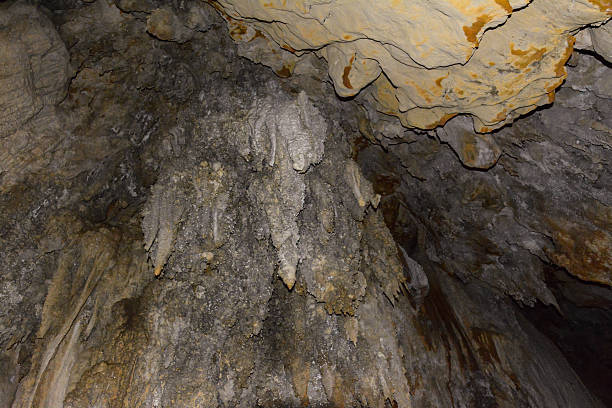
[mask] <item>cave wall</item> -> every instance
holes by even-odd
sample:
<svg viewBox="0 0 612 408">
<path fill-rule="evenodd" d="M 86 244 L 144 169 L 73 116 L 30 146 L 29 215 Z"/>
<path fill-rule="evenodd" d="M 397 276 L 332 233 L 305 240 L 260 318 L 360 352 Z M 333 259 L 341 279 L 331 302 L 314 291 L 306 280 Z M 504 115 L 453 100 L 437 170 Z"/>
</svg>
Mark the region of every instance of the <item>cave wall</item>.
<svg viewBox="0 0 612 408">
<path fill-rule="evenodd" d="M 545 265 L 554 264 L 581 279 L 600 282 L 606 299 L 610 277 L 610 85 L 609 68 L 590 55 L 575 55 L 556 104 L 488 137 L 474 133 L 467 118 L 457 117 L 435 133 L 406 131 L 398 121 L 364 107 L 363 99 L 342 102 L 333 94 L 338 84 L 324 81 L 333 64 L 309 55 L 291 69 L 274 71 L 239 56 L 271 59 L 275 49 L 237 43 L 227 15 L 200 1 L 174 4 L 133 1 L 83 3 L 59 0 L 38 6 L 19 1 L 0 3 L 1 92 L 0 255 L 4 269 L 0 279 L 0 406 L 25 407 L 362 406 L 371 407 L 484 406 L 602 407 L 555 344 L 533 326 L 520 305 L 549 304 L 560 308 L 561 292 L 547 282 Z"/>
<path fill-rule="evenodd" d="M 421 137 L 410 132 L 405 133 L 406 143 L 396 143 L 384 149 L 372 146 L 362 152 L 367 176 L 394 185 L 383 192 L 390 197 L 397 195 L 388 212 L 395 217 L 403 211 L 436 234 L 430 253 L 446 262 L 449 272 L 462 278 L 481 280 L 527 304 L 533 304 L 537 299 L 547 305 L 555 302 L 544 281 L 543 270 L 545 264 L 555 264 L 580 279 L 610 285 L 612 266 L 612 231 L 610 199 L 610 144 L 612 83 L 608 68 L 591 55 L 577 54 L 572 59 L 567 83 L 559 90 L 557 103 L 493 134 L 497 151 L 489 171 L 474 171 L 469 164 L 478 159 L 476 141 L 481 136 L 466 128 L 465 122 L 455 118 L 445 127 L 437 131 L 437 137 Z"/>
</svg>

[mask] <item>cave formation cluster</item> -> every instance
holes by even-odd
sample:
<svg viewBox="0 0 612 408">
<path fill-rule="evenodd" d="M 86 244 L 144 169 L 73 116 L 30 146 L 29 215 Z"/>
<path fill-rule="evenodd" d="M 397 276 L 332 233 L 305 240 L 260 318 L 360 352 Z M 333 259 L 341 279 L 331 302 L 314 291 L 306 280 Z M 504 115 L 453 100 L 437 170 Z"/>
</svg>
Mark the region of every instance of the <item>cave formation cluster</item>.
<svg viewBox="0 0 612 408">
<path fill-rule="evenodd" d="M 9 408 L 374 407 L 541 407 L 580 408 L 612 406 L 612 26 L 611 0 L 181 0 L 4 0 L 0 6 L 0 406 Z"/>
</svg>

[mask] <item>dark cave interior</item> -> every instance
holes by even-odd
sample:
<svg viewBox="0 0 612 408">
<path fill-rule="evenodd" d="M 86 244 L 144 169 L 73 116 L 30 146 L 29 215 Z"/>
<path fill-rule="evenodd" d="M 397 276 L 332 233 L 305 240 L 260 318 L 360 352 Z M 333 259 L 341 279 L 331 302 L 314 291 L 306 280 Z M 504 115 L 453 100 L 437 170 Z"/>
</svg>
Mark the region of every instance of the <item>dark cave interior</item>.
<svg viewBox="0 0 612 408">
<path fill-rule="evenodd" d="M 312 1 L 2 0 L 0 14 L 0 262 L 0 407 L 24 408 L 139 407 L 612 407 L 612 53 L 609 1 L 583 1 L 570 17 L 559 12 L 539 31 L 530 26 L 547 7 L 545 0 L 479 1 L 489 14 L 462 28 L 474 12 L 449 0 L 380 2 Z"/>
</svg>

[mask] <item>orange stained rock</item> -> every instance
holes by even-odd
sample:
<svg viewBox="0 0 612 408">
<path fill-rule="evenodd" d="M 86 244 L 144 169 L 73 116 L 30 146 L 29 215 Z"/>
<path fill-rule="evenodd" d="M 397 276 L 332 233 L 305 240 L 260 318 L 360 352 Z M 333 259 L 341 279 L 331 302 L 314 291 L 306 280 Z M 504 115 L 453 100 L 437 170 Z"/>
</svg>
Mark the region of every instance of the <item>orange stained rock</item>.
<svg viewBox="0 0 612 408">
<path fill-rule="evenodd" d="M 296 53 L 297 51 L 292 47 L 286 44 L 284 44 L 280 47 L 292 53 Z"/>
<path fill-rule="evenodd" d="M 383 106 L 390 111 L 398 111 L 390 114 L 396 114 L 399 110 L 399 103 L 395 94 L 395 90 L 389 81 L 383 76 L 375 81 L 376 93 L 376 98 L 379 102 Z"/>
<path fill-rule="evenodd" d="M 331 55 L 330 67 L 339 67 L 329 71 L 334 83 L 345 92 L 356 93 L 371 82 L 373 72 L 364 61 L 374 61 L 383 73 L 365 95 L 373 99 L 379 111 L 400 117 L 406 126 L 425 128 L 444 121 L 444 116 L 452 113 L 473 115 L 482 131 L 497 128 L 517 117 L 553 100 L 551 93 L 566 76 L 564 65 L 572 53 L 574 38 L 566 34 L 607 20 L 612 12 L 612 0 L 591 0 L 579 2 L 574 11 L 567 11 L 572 0 L 543 0 L 525 1 L 493 0 L 347 0 L 313 1 L 297 0 L 281 4 L 281 0 L 244 1 L 240 0 L 205 0 L 211 2 L 226 18 L 228 12 L 243 25 L 252 26 L 246 32 L 241 25 L 227 19 L 234 38 L 243 41 L 258 37 L 257 30 L 289 51 L 300 54 L 320 50 L 322 55 Z M 347 63 L 346 55 L 360 55 L 361 64 Z M 442 70 L 448 77 L 431 76 L 434 69 Z M 327 46 L 338 47 L 339 53 L 324 53 Z M 284 63 L 262 61 L 278 70 Z M 452 93 L 442 91 L 451 85 L 456 87 Z M 383 84 L 393 77 L 394 83 Z M 488 92 L 496 87 L 499 92 Z M 278 74 L 287 74 L 282 68 Z M 514 11 L 511 6 L 521 7 Z"/>
<path fill-rule="evenodd" d="M 547 85 L 546 90 L 547 93 L 554 92 L 554 90 L 560 86 L 563 82 L 564 81 L 564 77 L 562 77 L 557 80 L 550 85 Z"/>
<path fill-rule="evenodd" d="M 461 147 L 463 159 L 465 164 L 469 166 L 474 166 L 478 157 L 479 152 L 476 145 L 476 141 L 472 138 L 473 139 L 464 139 L 464 142 Z"/>
<path fill-rule="evenodd" d="M 291 68 L 286 65 L 284 65 L 280 70 L 276 71 L 276 73 L 279 77 L 283 78 L 287 78 L 291 76 L 292 72 Z"/>
<path fill-rule="evenodd" d="M 500 363 L 500 359 L 498 354 L 496 345 L 495 341 L 496 333 L 488 330 L 476 328 L 471 328 L 470 330 L 474 340 L 478 347 L 476 349 L 481 359 L 489 364 L 493 365 Z"/>
<path fill-rule="evenodd" d="M 351 89 L 353 89 L 352 85 L 350 81 L 349 76 L 355 56 L 353 55 L 350 60 L 350 61 L 349 65 L 344 68 L 343 75 L 342 80 L 343 78 L 343 84 L 346 88 Z"/>
<path fill-rule="evenodd" d="M 282 0 L 281 4 L 275 4 L 275 2 L 273 1 L 262 3 L 262 6 L 266 8 L 284 8 L 286 5 L 286 0 Z"/>
<path fill-rule="evenodd" d="M 600 11 L 609 14 L 607 15 L 612 15 L 612 0 L 587 0 L 591 3 L 599 7 Z"/>
<path fill-rule="evenodd" d="M 552 261 L 568 270 L 571 274 L 581 279 L 605 284 L 612 285 L 612 236 L 600 230 L 592 230 L 583 226 L 562 224 L 555 222 L 550 222 L 554 226 L 553 239 L 555 246 L 555 251 L 549 251 L 548 255 Z"/>
<path fill-rule="evenodd" d="M 508 110 L 504 109 L 500 112 L 499 112 L 495 118 L 496 121 L 501 121 L 505 119 L 507 111 Z"/>
<path fill-rule="evenodd" d="M 450 114 L 446 114 L 439 120 L 427 126 L 425 129 L 433 129 L 439 126 L 442 126 L 447 122 L 454 117 L 458 115 L 457 113 L 454 113 Z"/>
<path fill-rule="evenodd" d="M 432 101 L 430 95 L 426 90 L 422 88 L 415 82 L 411 80 L 409 80 L 405 82 L 407 83 L 405 84 L 412 86 L 423 99 L 429 103 L 433 102 Z"/>
<path fill-rule="evenodd" d="M 451 74 L 449 73 L 446 74 L 446 75 L 439 78 L 435 81 L 436 85 L 441 88 L 442 86 L 441 82 L 445 79 Z"/>
<path fill-rule="evenodd" d="M 517 57 L 511 62 L 514 66 L 520 69 L 526 68 L 530 64 L 536 61 L 540 61 L 547 50 L 546 47 L 538 48 L 534 46 L 530 46 L 529 49 L 525 50 L 518 49 L 514 47 L 514 43 L 510 43 L 510 50 L 511 54 Z"/>
<path fill-rule="evenodd" d="M 264 34 L 259 30 L 255 30 L 255 33 L 253 37 L 248 40 L 249 42 L 252 41 L 253 41 L 258 38 L 266 38 Z"/>
<path fill-rule="evenodd" d="M 228 21 L 230 24 L 232 28 L 231 28 L 229 33 L 232 38 L 236 40 L 243 40 L 242 36 L 247 33 L 247 26 L 242 23 L 236 20 L 231 20 L 233 21 Z"/>
<path fill-rule="evenodd" d="M 509 0 L 493 0 L 508 13 L 512 13 L 513 10 L 511 4 L 510 6 Z"/>
<path fill-rule="evenodd" d="M 478 48 L 479 42 L 477 36 L 478 34 L 486 24 L 492 20 L 492 16 L 485 14 L 478 17 L 476 21 L 470 26 L 464 26 L 463 30 L 468 41 L 472 43 L 474 48 Z"/>
</svg>

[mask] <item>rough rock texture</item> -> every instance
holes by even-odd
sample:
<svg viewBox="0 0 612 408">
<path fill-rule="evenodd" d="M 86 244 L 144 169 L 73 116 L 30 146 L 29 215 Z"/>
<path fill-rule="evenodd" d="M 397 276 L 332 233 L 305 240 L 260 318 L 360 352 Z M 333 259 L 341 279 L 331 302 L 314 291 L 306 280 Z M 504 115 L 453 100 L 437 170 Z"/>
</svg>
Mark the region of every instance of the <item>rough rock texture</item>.
<svg viewBox="0 0 612 408">
<path fill-rule="evenodd" d="M 430 129 L 443 124 L 458 113 L 473 116 L 475 129 L 479 132 L 489 132 L 511 122 L 518 117 L 554 100 L 555 90 L 566 77 L 564 65 L 571 54 L 575 40 L 572 35 L 585 26 L 605 22 L 612 14 L 612 3 L 605 0 L 568 0 L 552 2 L 544 0 L 417 1 L 399 0 L 372 1 L 366 0 L 298 1 L 216 0 L 230 24 L 232 37 L 246 43 L 264 34 L 282 48 L 298 56 L 312 52 L 327 59 L 329 75 L 339 96 L 354 96 L 366 87 L 366 99 L 379 111 L 399 117 L 405 126 Z M 284 70 L 290 73 L 299 60 L 264 51 L 263 63 L 277 68 L 278 61 L 285 61 Z M 609 32 L 602 28 L 591 32 L 593 47 L 608 49 Z M 268 49 L 271 45 L 254 42 L 252 47 Z"/>
<path fill-rule="evenodd" d="M 612 23 L 609 22 L 600 26 L 581 31 L 577 37 L 576 44 L 576 48 L 584 50 L 593 51 L 608 62 L 612 62 Z"/>
<path fill-rule="evenodd" d="M 437 407 L 598 407 L 607 387 L 582 374 L 581 367 L 534 327 L 550 309 L 527 309 L 537 301 L 558 306 L 578 329 L 606 324 L 612 306 L 610 285 L 610 69 L 591 56 L 576 55 L 557 104 L 496 133 L 494 138 L 473 133 L 462 115 L 434 134 L 405 132 L 398 122 L 338 99 L 321 79 L 328 67 L 313 55 L 277 74 L 301 73 L 285 81 L 238 55 L 263 62 L 278 51 L 233 43 L 221 18 L 209 4 L 188 1 L 170 5 L 152 0 L 80 1 L 55 0 L 38 7 L 20 1 L 0 3 L 1 82 L 0 117 L 0 261 L 0 406 L 15 407 Z M 549 326 L 545 333 L 569 354 L 580 347 L 563 341 L 564 332 Z M 609 336 L 587 343 L 595 356 L 609 344 Z M 298 62 L 292 52 L 282 51 L 281 64 Z M 563 274 L 563 268 L 575 277 L 603 284 L 596 287 Z M 597 306 L 601 314 L 582 316 L 584 308 Z M 549 283 L 553 265 L 563 284 Z M 244 27 L 230 20 L 234 38 Z M 252 42 L 266 43 L 259 34 Z"/>
<path fill-rule="evenodd" d="M 372 178 L 385 176 L 385 167 L 395 169 L 390 176 L 397 182 L 398 199 L 388 211 L 395 217 L 406 211 L 436 233 L 435 246 L 430 249 L 432 259 L 439 258 L 453 274 L 466 279 L 477 278 L 531 305 L 537 299 L 547 304 L 555 304 L 543 278 L 544 263 L 556 264 L 582 280 L 612 285 L 612 196 L 609 190 L 611 175 L 612 84 L 608 69 L 591 56 L 577 55 L 572 61 L 567 84 L 560 89 L 557 103 L 551 108 L 531 116 L 495 134 L 497 153 L 483 159 L 485 148 L 475 155 L 474 140 L 483 144 L 478 135 L 466 131 L 461 117 L 454 119 L 437 134 L 448 146 L 441 145 L 435 138 L 415 135 L 414 142 L 389 146 L 389 154 L 372 147 L 364 152 L 364 165 L 373 164 L 368 175 Z M 478 159 L 496 166 L 486 172 L 475 172 L 465 168 L 452 156 L 454 152 L 468 168 Z"/>
</svg>

